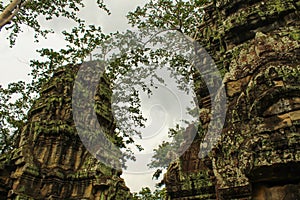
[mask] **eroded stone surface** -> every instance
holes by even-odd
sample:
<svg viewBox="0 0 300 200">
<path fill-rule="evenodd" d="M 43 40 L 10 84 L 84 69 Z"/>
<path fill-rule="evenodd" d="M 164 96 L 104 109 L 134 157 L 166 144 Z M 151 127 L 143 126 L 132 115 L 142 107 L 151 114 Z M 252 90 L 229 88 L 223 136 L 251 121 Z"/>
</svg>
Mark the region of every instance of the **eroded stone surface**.
<svg viewBox="0 0 300 200">
<path fill-rule="evenodd" d="M 299 37 L 300 33 L 299 8 L 300 2 L 296 0 L 279 1 L 275 0 L 248 1 L 236 0 L 228 0 L 226 1 L 217 1 L 217 7 L 210 5 L 205 8 L 204 22 L 199 31 L 199 40 L 212 56 L 223 74 L 225 87 L 227 93 L 228 109 L 226 120 L 220 141 L 210 155 L 204 159 L 194 158 L 198 155 L 201 138 L 201 133 L 188 151 L 177 161 L 170 166 L 165 178 L 168 194 L 171 199 L 263 199 L 299 199 L 300 163 L 300 114 L 299 110 L 300 82 L 300 44 Z M 197 92 L 200 104 L 200 119 L 205 129 L 209 120 L 207 110 L 211 109 L 209 103 L 204 103 L 209 95 L 204 85 L 200 85 Z"/>
<path fill-rule="evenodd" d="M 196 136 L 191 146 L 177 161 L 170 164 L 165 180 L 168 194 L 171 199 L 254 199 L 258 200 L 291 199 L 299 199 L 300 161 L 300 115 L 299 111 L 300 85 L 300 45 L 299 0 L 225 0 L 217 2 L 217 6 L 209 5 L 205 9 L 204 23 L 199 27 L 198 38 L 201 43 L 213 57 L 223 76 L 228 99 L 228 112 L 220 142 L 209 156 L 199 160 L 200 141 L 203 137 L 202 132 Z M 8 154 L 3 155 L 0 159 L 0 198 L 7 199 L 127 199 L 130 195 L 118 172 L 97 162 L 86 150 L 76 135 L 72 121 L 70 104 L 71 100 L 71 87 L 75 72 L 71 70 L 57 72 L 50 83 L 44 87 L 40 98 L 31 110 L 28 123 L 24 128 L 17 143 L 19 148 Z M 209 122 L 211 106 L 208 90 L 205 85 L 201 83 L 199 75 L 195 75 L 197 87 L 196 93 L 200 104 L 200 120 L 205 130 Z M 109 99 L 109 90 L 96 98 L 101 104 L 97 105 L 99 119 L 103 121 L 107 132 L 111 137 L 114 124 L 107 103 Z"/>
<path fill-rule="evenodd" d="M 74 125 L 71 107 L 71 100 L 74 78 L 78 70 L 78 66 L 61 69 L 57 71 L 49 82 L 44 86 L 39 99 L 35 102 L 28 115 L 28 122 L 22 131 L 17 143 L 18 148 L 2 156 L 1 160 L 0 179 L 0 199 L 56 199 L 60 200 L 73 199 L 97 199 L 101 200 L 108 199 L 127 199 L 131 196 L 129 190 L 125 185 L 124 181 L 120 177 L 121 172 L 106 166 L 102 164 L 88 152 L 78 136 Z M 114 127 L 113 119 L 109 104 L 111 96 L 111 92 L 108 88 L 108 82 L 103 76 L 100 81 L 99 91 L 95 98 L 96 100 L 96 112 L 107 135 L 113 138 L 114 132 Z"/>
</svg>

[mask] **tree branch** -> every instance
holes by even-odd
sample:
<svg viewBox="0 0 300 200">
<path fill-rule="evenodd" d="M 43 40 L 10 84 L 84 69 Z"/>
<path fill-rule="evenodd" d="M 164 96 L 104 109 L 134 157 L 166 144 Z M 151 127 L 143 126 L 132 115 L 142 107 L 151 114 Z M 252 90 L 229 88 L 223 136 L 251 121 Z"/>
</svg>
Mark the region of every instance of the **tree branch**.
<svg viewBox="0 0 300 200">
<path fill-rule="evenodd" d="M 11 22 L 12 18 L 16 16 L 19 11 L 29 0 L 22 2 L 22 0 L 13 0 L 4 10 L 0 15 L 0 32 L 3 27 Z"/>
</svg>

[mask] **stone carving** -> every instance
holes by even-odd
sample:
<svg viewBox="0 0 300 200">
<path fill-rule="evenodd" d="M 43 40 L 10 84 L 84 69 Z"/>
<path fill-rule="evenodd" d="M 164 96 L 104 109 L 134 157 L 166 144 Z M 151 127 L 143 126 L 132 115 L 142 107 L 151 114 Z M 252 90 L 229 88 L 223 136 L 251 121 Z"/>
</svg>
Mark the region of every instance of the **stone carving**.
<svg viewBox="0 0 300 200">
<path fill-rule="evenodd" d="M 212 4 L 206 7 L 203 25 L 199 29 L 199 41 L 210 53 L 215 60 L 224 76 L 224 84 L 227 92 L 228 110 L 224 127 L 220 140 L 209 156 L 204 159 L 197 158 L 201 137 L 201 133 L 182 157 L 170 166 L 164 179 L 170 199 L 246 199 L 265 200 L 300 199 L 300 110 L 300 26 L 299 1 L 295 0 L 279 1 L 275 0 L 253 1 L 228 0 L 218 2 L 216 6 Z M 205 130 L 208 119 L 207 110 L 210 110 L 205 86 L 203 83 L 197 92 L 201 108 L 200 119 Z"/>
<path fill-rule="evenodd" d="M 108 167 L 100 163 L 87 151 L 76 133 L 72 118 L 71 101 L 72 87 L 78 66 L 72 67 L 71 66 L 57 71 L 52 78 L 43 88 L 40 94 L 40 98 L 35 102 L 28 115 L 28 121 L 16 142 L 18 148 L 2 156 L 0 162 L 0 199 L 55 199 L 59 200 L 72 199 L 128 199 L 131 195 L 120 176 L 121 172 Z M 105 90 L 109 83 L 103 76 L 100 80 L 100 91 L 96 99 L 96 112 L 99 118 L 105 125 L 104 129 L 108 135 L 113 135 L 114 126 L 112 114 L 110 110 L 104 108 L 110 108 L 109 104 L 111 95 L 110 90 Z"/>
<path fill-rule="evenodd" d="M 218 199 L 291 200 L 300 199 L 300 108 L 300 28 L 299 0 L 225 0 L 206 6 L 203 24 L 199 28 L 199 41 L 213 57 L 223 76 L 228 99 L 228 110 L 225 125 L 219 142 L 210 154 L 202 159 L 198 157 L 200 144 L 210 119 L 211 104 L 208 91 L 205 84 L 197 84 L 196 92 L 201 109 L 199 117 L 203 128 L 195 138 L 189 149 L 177 160 L 170 165 L 164 179 L 170 199 Z M 98 162 L 84 147 L 75 131 L 72 119 L 71 104 L 72 85 L 79 66 L 62 69 L 56 72 L 50 82 L 45 85 L 40 97 L 30 111 L 27 122 L 16 142 L 18 148 L 0 157 L 0 199 L 129 199 L 131 195 L 120 177 L 121 172 L 110 168 Z M 96 111 L 106 133 L 113 138 L 114 123 L 109 104 L 111 90 L 102 90 L 97 97 Z M 105 88 L 108 82 L 103 76 L 100 81 Z M 195 74 L 194 81 L 202 82 L 199 74 Z"/>
</svg>

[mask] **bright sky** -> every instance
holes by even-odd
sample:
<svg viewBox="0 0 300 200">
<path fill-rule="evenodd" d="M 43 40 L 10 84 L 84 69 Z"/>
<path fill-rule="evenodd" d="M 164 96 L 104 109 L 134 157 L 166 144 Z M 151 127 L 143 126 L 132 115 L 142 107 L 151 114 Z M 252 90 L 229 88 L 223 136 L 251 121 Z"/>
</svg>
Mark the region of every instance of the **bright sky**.
<svg viewBox="0 0 300 200">
<path fill-rule="evenodd" d="M 150 170 L 146 168 L 146 164 L 150 161 L 152 153 L 152 149 L 166 139 L 168 129 L 178 123 L 183 119 L 187 118 L 186 114 L 182 112 L 183 108 L 187 106 L 192 99 L 184 95 L 174 91 L 174 82 L 170 82 L 168 87 L 161 87 L 155 92 L 151 99 L 143 96 L 142 108 L 145 114 L 148 119 L 145 130 L 143 132 L 144 140 L 140 141 L 145 148 L 144 152 L 137 155 L 138 162 L 129 164 L 129 168 L 125 170 L 122 176 L 125 180 L 126 184 L 133 192 L 137 192 L 143 187 L 147 186 L 154 189 L 155 182 L 151 178 L 155 170 Z M 16 44 L 13 48 L 9 48 L 9 42 L 6 40 L 7 34 L 4 29 L 0 33 L 0 58 L 1 62 L 0 69 L 2 72 L 0 75 L 0 84 L 5 85 L 11 82 L 21 80 L 29 81 L 29 77 L 26 75 L 30 72 L 29 63 L 30 59 L 37 59 L 38 55 L 34 50 L 44 48 L 52 48 L 57 50 L 64 47 L 64 41 L 60 31 L 66 28 L 70 28 L 73 26 L 67 21 L 59 19 L 44 25 L 54 29 L 55 33 L 49 36 L 48 39 L 43 39 L 38 43 L 33 43 L 33 34 L 31 30 L 24 26 L 23 33 L 19 35 Z M 110 0 L 105 2 L 112 14 L 108 16 L 102 11 L 95 6 L 94 1 L 86 0 L 86 7 L 82 10 L 81 15 L 91 24 L 101 25 L 103 30 L 107 33 L 117 31 L 121 31 L 128 28 L 127 21 L 125 17 L 128 11 L 133 10 L 138 5 L 142 5 L 147 0 Z"/>
<path fill-rule="evenodd" d="M 1 43 L 0 48 L 0 55 L 1 63 L 0 68 L 3 73 L 0 74 L 0 84 L 5 85 L 10 82 L 20 80 L 29 80 L 27 75 L 30 71 L 29 66 L 29 60 L 38 58 L 38 54 L 35 51 L 42 48 L 51 48 L 59 50 L 64 47 L 65 41 L 64 43 L 63 37 L 60 33 L 63 29 L 72 28 L 72 24 L 68 21 L 61 19 L 51 21 L 44 24 L 45 27 L 51 27 L 56 33 L 49 35 L 48 39 L 41 39 L 39 43 L 33 43 L 33 33 L 28 27 L 23 27 L 23 33 L 21 33 L 17 39 L 16 45 L 12 48 L 9 48 L 9 42 L 5 39 L 8 35 L 5 29 L 1 30 L 0 35 L 0 39 Z M 143 5 L 147 0 L 113 0 L 105 1 L 112 14 L 108 16 L 105 12 L 99 9 L 95 4 L 96 1 L 90 0 L 86 0 L 86 7 L 81 12 L 81 16 L 90 24 L 97 24 L 101 26 L 103 31 L 107 33 L 116 31 L 125 30 L 128 26 L 126 16 L 127 12 L 135 9 L 137 5 Z M 7 3 L 7 0 L 3 1 Z"/>
</svg>

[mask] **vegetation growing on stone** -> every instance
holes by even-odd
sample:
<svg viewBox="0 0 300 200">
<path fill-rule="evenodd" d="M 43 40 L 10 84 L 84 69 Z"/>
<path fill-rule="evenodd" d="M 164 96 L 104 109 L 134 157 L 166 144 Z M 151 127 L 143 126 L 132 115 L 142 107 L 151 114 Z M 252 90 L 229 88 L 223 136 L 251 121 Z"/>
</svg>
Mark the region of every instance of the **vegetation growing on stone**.
<svg viewBox="0 0 300 200">
<path fill-rule="evenodd" d="M 261 194 L 273 199 L 299 199 L 299 119 L 299 70 L 299 1 L 241 1 L 237 0 L 219 1 L 152 1 L 128 14 L 129 22 L 138 28 L 151 27 L 177 30 L 202 44 L 215 60 L 223 77 L 228 99 L 228 111 L 220 142 L 209 155 L 201 159 L 198 156 L 202 139 L 208 124 L 211 107 L 208 91 L 199 74 L 192 73 L 200 109 L 199 116 L 202 128 L 185 153 L 170 164 L 164 177 L 165 189 L 157 190 L 152 193 L 149 188 L 144 188 L 137 194 L 131 194 L 120 177 L 121 172 L 101 164 L 87 151 L 75 133 L 70 103 L 71 88 L 78 66 L 91 51 L 98 46 L 106 48 L 112 38 L 117 38 L 124 42 L 130 32 L 104 35 L 99 27 L 91 26 L 86 27 L 79 18 L 74 17 L 83 1 L 62 2 L 12 1 L 12 5 L 19 2 L 14 8 L 19 17 L 0 14 L 0 26 L 12 30 L 10 38 L 12 45 L 20 29 L 20 24 L 26 23 L 42 36 L 51 30 L 40 30 L 36 16 L 43 15 L 48 19 L 60 15 L 73 19 L 79 24 L 70 32 L 64 32 L 65 38 L 70 45 L 65 49 L 58 51 L 43 49 L 39 51 L 47 60 L 43 61 L 31 61 L 33 82 L 27 84 L 23 82 L 13 83 L 6 88 L 0 88 L 1 150 L 1 170 L 0 195 L 6 198 L 41 199 L 49 198 L 64 199 L 185 199 L 259 199 Z M 110 109 L 111 89 L 114 80 L 125 73 L 138 63 L 155 61 L 155 56 L 165 58 L 165 62 L 186 64 L 183 59 L 164 51 L 153 51 L 148 54 L 142 48 L 132 53 L 116 55 L 115 59 L 110 63 L 108 72 L 102 79 L 102 84 L 96 97 L 95 111 L 103 123 L 106 134 L 120 147 L 124 148 L 133 141 L 129 132 L 116 134 L 114 120 Z M 167 167 L 160 156 L 167 156 L 164 142 L 156 151 L 152 167 Z M 131 110 L 138 125 L 143 125 L 139 109 L 139 100 L 132 98 Z M 15 102 L 11 102 L 11 97 L 16 94 L 21 95 Z M 98 1 L 98 5 L 107 11 L 102 1 Z M 1 3 L 1 12 L 6 10 Z M 100 54 L 98 62 L 102 62 Z M 144 90 L 150 89 L 145 85 Z M 82 37 L 77 36 L 82 32 Z"/>
</svg>

